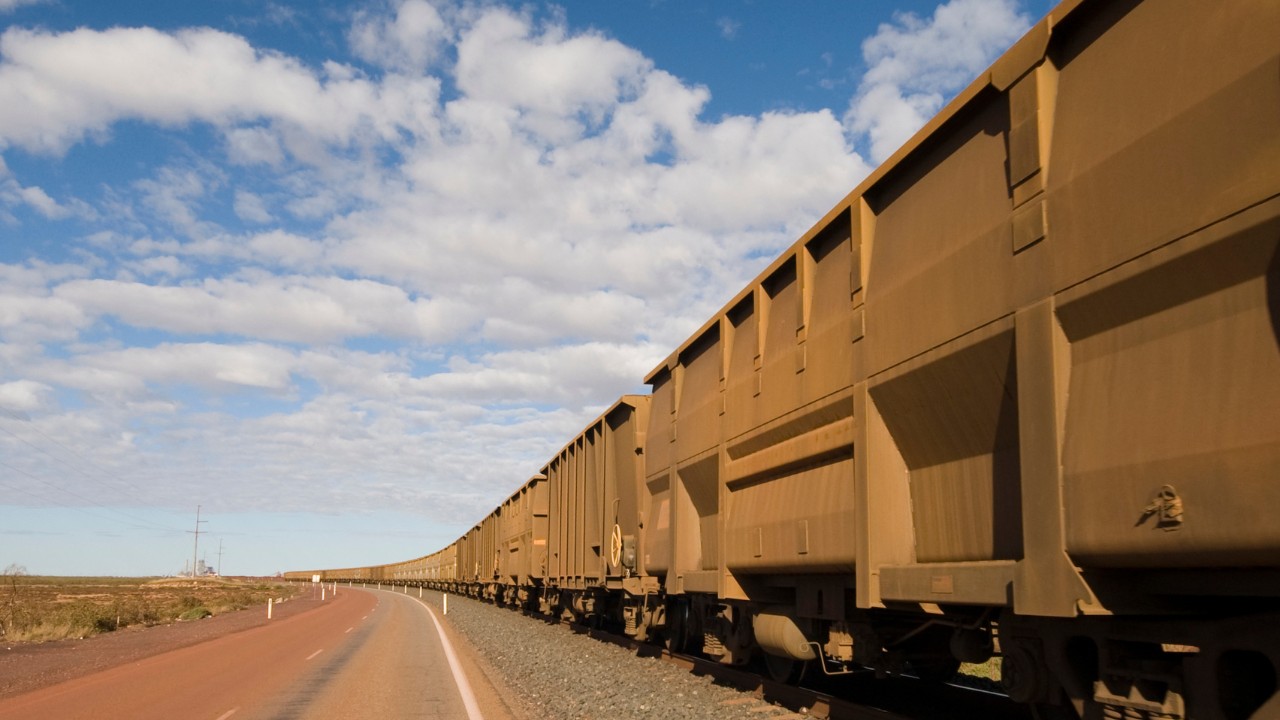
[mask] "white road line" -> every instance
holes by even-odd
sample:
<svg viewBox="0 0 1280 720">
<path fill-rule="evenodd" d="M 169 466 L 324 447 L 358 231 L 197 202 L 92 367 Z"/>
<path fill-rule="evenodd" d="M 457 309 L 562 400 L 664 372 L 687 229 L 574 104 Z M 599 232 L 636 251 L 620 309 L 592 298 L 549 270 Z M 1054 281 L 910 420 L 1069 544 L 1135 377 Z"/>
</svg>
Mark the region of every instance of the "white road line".
<svg viewBox="0 0 1280 720">
<path fill-rule="evenodd" d="M 438 632 L 444 652 L 465 707 L 469 720 L 483 720 L 478 704 L 463 670 L 438 618 L 430 606 L 423 599 L 412 598 L 426 608 Z"/>
<path fill-rule="evenodd" d="M 323 652 L 323 649 L 319 649 L 321 650 L 317 650 L 305 659 L 309 661 Z"/>
<path fill-rule="evenodd" d="M 344 634 L 349 633 L 355 628 L 353 627 L 351 627 L 347 629 Z"/>
<path fill-rule="evenodd" d="M 238 707 L 230 710 L 225 713 L 217 718 L 217 720 L 226 720 L 236 713 L 238 709 Z"/>
</svg>

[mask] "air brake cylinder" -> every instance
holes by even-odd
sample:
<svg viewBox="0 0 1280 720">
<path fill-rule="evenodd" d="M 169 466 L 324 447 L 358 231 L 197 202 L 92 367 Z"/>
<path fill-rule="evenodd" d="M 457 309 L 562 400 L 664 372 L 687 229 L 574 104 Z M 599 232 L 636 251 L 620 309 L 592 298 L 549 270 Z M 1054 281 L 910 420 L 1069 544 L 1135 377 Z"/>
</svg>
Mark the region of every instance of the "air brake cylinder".
<svg viewBox="0 0 1280 720">
<path fill-rule="evenodd" d="M 816 657 L 812 644 L 796 619 L 779 609 L 770 609 L 755 615 L 753 619 L 753 626 L 756 643 L 768 654 L 800 660 L 811 660 Z"/>
</svg>

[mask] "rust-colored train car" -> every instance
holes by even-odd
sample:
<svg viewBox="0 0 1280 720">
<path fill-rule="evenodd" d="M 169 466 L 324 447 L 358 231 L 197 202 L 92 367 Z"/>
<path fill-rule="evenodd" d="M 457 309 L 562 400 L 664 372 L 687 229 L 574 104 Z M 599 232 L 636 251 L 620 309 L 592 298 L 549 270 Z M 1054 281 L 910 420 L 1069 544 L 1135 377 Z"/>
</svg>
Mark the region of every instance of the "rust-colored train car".
<svg viewBox="0 0 1280 720">
<path fill-rule="evenodd" d="M 455 543 L 426 557 L 425 584 L 435 584 L 441 586 L 447 585 L 452 586 L 457 580 L 457 544 Z"/>
<path fill-rule="evenodd" d="M 600 613 L 610 590 L 622 590 L 625 581 L 645 575 L 634 550 L 641 532 L 639 514 L 644 502 L 644 485 L 642 479 L 644 435 L 649 407 L 648 396 L 623 396 L 555 455 L 541 472 L 546 479 L 549 529 L 546 546 L 546 590 L 541 597 L 541 607 L 548 612 L 561 608 L 578 616 L 592 617 Z"/>
<path fill-rule="evenodd" d="M 1263 698 L 1271 693 L 1280 659 L 1274 614 L 1250 618 L 1260 598 L 1279 599 L 1280 527 L 1264 516 L 1280 499 L 1280 356 L 1277 352 L 1280 219 L 1280 6 L 1269 2 L 1064 3 L 652 373 L 653 401 L 646 468 L 654 527 L 645 549 L 673 601 L 702 624 L 681 643 L 712 631 L 714 653 L 733 663 L 758 645 L 777 658 L 892 667 L 902 661 L 929 675 L 988 652 L 997 625 L 1011 694 L 1028 702 L 1185 714 L 1190 686 L 1203 688 L 1195 716 L 1222 717 L 1223 675 L 1262 677 Z M 740 633 L 744 614 L 753 616 L 754 638 Z"/>
<path fill-rule="evenodd" d="M 294 581 L 312 582 L 314 576 L 319 575 L 322 582 L 364 582 L 375 580 L 373 567 L 360 567 L 358 568 L 330 569 L 310 571 L 290 572 L 284 574 L 287 579 Z"/>
<path fill-rule="evenodd" d="M 1280 503 L 1280 33 L 1280 3 L 1263 0 L 1069 0 L 1058 7 L 646 377 L 652 397 L 626 396 L 547 462 L 541 473 L 450 548 L 427 558 L 438 585 L 617 623 L 628 631 L 737 665 L 762 655 L 777 676 L 871 668 L 942 679 L 960 663 L 1001 654 L 1006 691 L 1043 715 L 1067 717 L 1267 718 L 1280 716 L 1280 528 L 1269 516 Z M 381 575 L 379 567 L 326 573 Z"/>
<path fill-rule="evenodd" d="M 535 475 L 501 505 L 499 512 L 499 579 L 499 600 L 505 604 L 529 605 L 537 598 L 546 579 L 546 554 L 548 523 L 547 481 L 544 475 Z"/>
<path fill-rule="evenodd" d="M 419 558 L 385 566 L 384 577 L 390 582 L 398 584 L 406 584 L 420 582 L 426 580 L 427 555 Z"/>
<path fill-rule="evenodd" d="M 479 586 L 486 581 L 483 569 L 484 563 L 480 546 L 481 525 L 477 524 L 458 540 L 457 560 L 458 564 L 458 580 L 466 587 L 474 589 L 471 594 L 476 595 L 480 594 Z"/>
</svg>

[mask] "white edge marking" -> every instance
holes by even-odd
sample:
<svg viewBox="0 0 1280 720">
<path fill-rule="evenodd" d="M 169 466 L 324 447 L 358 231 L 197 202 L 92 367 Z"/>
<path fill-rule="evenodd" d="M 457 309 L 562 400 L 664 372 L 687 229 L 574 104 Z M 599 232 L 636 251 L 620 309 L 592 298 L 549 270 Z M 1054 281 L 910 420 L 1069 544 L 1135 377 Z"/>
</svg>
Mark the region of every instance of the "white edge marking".
<svg viewBox="0 0 1280 720">
<path fill-rule="evenodd" d="M 314 652 L 305 659 L 309 661 L 314 658 L 323 652 L 323 649 L 319 649 Z"/>
<path fill-rule="evenodd" d="M 239 708 L 238 707 L 230 710 L 225 713 L 217 718 L 217 720 L 226 720 L 237 712 Z"/>
<path fill-rule="evenodd" d="M 483 720 L 478 704 L 450 642 L 447 637 L 439 620 L 430 606 L 422 600 L 413 598 L 426 608 L 438 632 L 444 652 L 465 707 L 469 720 Z"/>
</svg>

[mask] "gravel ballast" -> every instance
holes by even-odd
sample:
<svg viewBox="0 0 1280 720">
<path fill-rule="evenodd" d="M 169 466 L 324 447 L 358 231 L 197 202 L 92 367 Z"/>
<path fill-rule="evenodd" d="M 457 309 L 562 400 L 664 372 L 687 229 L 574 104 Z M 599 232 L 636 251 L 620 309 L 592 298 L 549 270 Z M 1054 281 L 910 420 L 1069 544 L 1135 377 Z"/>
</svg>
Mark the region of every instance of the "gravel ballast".
<svg viewBox="0 0 1280 720">
<path fill-rule="evenodd" d="M 804 717 L 734 689 L 715 684 L 710 678 L 700 677 L 660 659 L 640 657 L 634 652 L 506 609 L 450 595 L 446 620 L 501 677 L 497 679 L 511 691 L 512 699 L 532 718 L 605 718 L 620 720 L 662 718 L 800 718 Z M 429 592 L 431 604 L 440 607 L 440 593 Z"/>
</svg>

